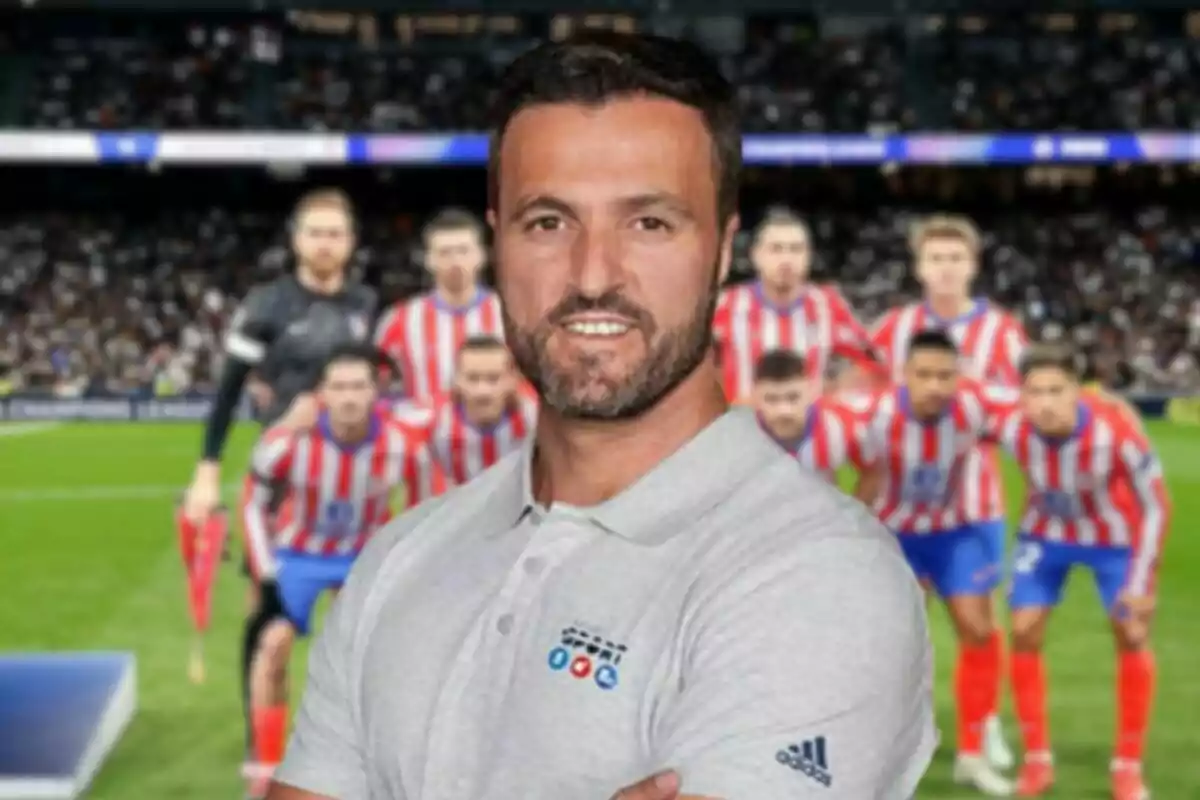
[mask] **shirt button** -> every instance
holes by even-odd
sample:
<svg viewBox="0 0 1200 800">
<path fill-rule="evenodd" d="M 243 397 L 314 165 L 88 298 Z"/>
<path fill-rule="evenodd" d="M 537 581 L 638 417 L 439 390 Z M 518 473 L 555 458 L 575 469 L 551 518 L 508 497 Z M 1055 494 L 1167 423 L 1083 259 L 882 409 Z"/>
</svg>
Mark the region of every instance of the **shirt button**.
<svg viewBox="0 0 1200 800">
<path fill-rule="evenodd" d="M 542 571 L 544 564 L 543 559 L 536 557 L 526 558 L 523 564 L 525 573 L 533 577 Z"/>
<path fill-rule="evenodd" d="M 497 631 L 502 635 L 507 635 L 513 630 L 513 616 L 510 614 L 504 614 L 497 619 L 496 626 Z"/>
</svg>

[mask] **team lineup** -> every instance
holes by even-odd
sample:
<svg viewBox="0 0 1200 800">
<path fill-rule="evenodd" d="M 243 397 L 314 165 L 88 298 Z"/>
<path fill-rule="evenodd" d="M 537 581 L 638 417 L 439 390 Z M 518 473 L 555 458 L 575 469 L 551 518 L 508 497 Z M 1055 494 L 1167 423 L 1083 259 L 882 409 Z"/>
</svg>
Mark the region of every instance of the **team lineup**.
<svg viewBox="0 0 1200 800">
<path fill-rule="evenodd" d="M 1048 620 L 1072 566 L 1088 568 L 1110 617 L 1117 656 L 1117 731 L 1110 767 L 1114 800 L 1148 798 L 1141 767 L 1155 676 L 1149 639 L 1156 571 L 1170 512 L 1161 469 L 1133 411 L 1117 398 L 1084 387 L 1074 353 L 1064 344 L 1027 343 L 1018 320 L 970 293 L 981 249 L 978 234 L 965 218 L 933 216 L 915 229 L 909 244 L 924 300 L 892 310 L 868 330 L 836 288 L 809 282 L 811 238 L 802 218 L 777 209 L 753 231 L 751 254 L 758 280 L 724 290 L 713 320 L 713 344 L 729 401 L 753 405 L 763 428 L 804 467 L 833 479 L 852 471 L 852 494 L 893 532 L 916 576 L 947 608 L 957 636 L 955 779 L 988 796 L 1040 797 L 1055 784 L 1047 684 L 1041 651 Z M 473 479 L 519 447 L 536 425 L 536 392 L 524 382 L 505 344 L 498 298 L 479 282 L 486 262 L 485 229 L 472 215 L 452 209 L 433 218 L 424 231 L 425 260 L 435 288 L 380 313 L 372 290 L 348 281 L 345 270 L 355 246 L 353 208 L 342 193 L 325 189 L 303 197 L 291 222 L 297 272 L 251 291 L 225 337 L 228 360 L 183 515 L 195 527 L 219 507 L 221 452 L 238 398 L 249 381 L 258 383 L 265 430 L 254 450 L 240 515 L 250 592 L 243 655 L 248 794 L 261 797 L 284 754 L 288 724 L 288 669 L 294 638 L 308 634 L 315 600 L 343 584 L 356 555 L 401 504 L 409 508 Z M 1001 451 L 1015 460 L 1025 481 L 1024 509 L 1010 545 L 999 468 Z M 1010 685 L 1023 748 L 1019 764 L 1007 748 L 996 715 L 1004 683 Z M 997 589 L 1007 583 L 1008 633 L 1000 623 Z"/>
</svg>

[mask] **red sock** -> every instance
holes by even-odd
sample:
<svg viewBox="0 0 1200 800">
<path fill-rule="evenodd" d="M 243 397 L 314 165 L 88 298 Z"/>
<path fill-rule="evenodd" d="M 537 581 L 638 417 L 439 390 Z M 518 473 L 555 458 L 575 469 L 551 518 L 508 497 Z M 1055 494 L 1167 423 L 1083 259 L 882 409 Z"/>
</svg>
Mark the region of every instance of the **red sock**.
<svg viewBox="0 0 1200 800">
<path fill-rule="evenodd" d="M 1025 755 L 1049 752 L 1050 748 L 1047 708 L 1047 688 L 1044 664 L 1041 654 L 1037 652 L 1014 652 L 1011 656 L 1011 683 L 1015 707 L 1021 730 Z"/>
<path fill-rule="evenodd" d="M 1155 684 L 1155 664 L 1152 651 L 1119 652 L 1117 676 L 1117 705 L 1118 709 L 1117 734 L 1114 757 L 1119 761 L 1138 762 L 1142 760 Z"/>
<path fill-rule="evenodd" d="M 252 711 L 255 755 L 260 764 L 277 765 L 283 760 L 286 743 L 287 705 L 276 706 L 255 707 Z"/>
<path fill-rule="evenodd" d="M 958 726 L 958 753 L 968 755 L 978 755 L 982 753 L 983 735 L 983 724 L 991 710 L 988 700 L 994 698 L 994 693 L 988 690 L 989 684 L 994 685 L 996 680 L 989 673 L 991 656 L 987 646 L 970 646 L 960 645 L 956 675 L 956 691 Z"/>
<path fill-rule="evenodd" d="M 1003 638 L 999 630 L 995 629 L 985 645 L 988 655 L 988 666 L 986 672 L 988 678 L 986 699 L 987 703 L 987 716 L 998 714 L 1001 685 L 1004 669 L 1004 653 Z"/>
</svg>

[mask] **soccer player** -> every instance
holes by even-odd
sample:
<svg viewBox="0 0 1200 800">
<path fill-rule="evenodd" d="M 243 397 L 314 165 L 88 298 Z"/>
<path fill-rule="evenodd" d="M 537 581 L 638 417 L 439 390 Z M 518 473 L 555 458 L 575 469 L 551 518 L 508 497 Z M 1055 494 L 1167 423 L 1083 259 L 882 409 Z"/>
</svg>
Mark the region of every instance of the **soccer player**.
<svg viewBox="0 0 1200 800">
<path fill-rule="evenodd" d="M 486 260 L 483 225 L 469 212 L 447 208 L 429 220 L 423 231 L 425 263 L 434 280 L 434 289 L 395 305 L 385 313 L 376 332 L 376 343 L 400 365 L 407 396 L 418 401 L 429 400 L 452 389 L 456 357 L 459 349 L 469 337 L 477 335 L 502 336 L 502 320 L 496 295 L 478 282 Z"/>
<path fill-rule="evenodd" d="M 978 272 L 982 245 L 978 229 L 965 217 L 950 215 L 934 215 L 913 226 L 909 239 L 916 277 L 922 288 L 923 299 L 886 312 L 875 325 L 871 333 L 871 344 L 896 382 L 903 380 L 908 346 L 914 334 L 930 329 L 946 331 L 961 354 L 964 376 L 977 381 L 1013 386 L 1019 383 L 1019 361 L 1026 339 L 1021 323 L 1009 313 L 970 293 Z"/>
<path fill-rule="evenodd" d="M 851 466 L 861 473 L 864 467 L 864 424 L 850 410 L 826 397 L 819 397 L 816 384 L 810 379 L 805 358 L 794 351 L 778 349 L 763 354 L 756 367 L 753 400 L 761 426 L 807 468 L 823 475 L 832 482 L 836 481 L 836 472 L 844 466 Z"/>
<path fill-rule="evenodd" d="M 1013 563 L 1011 680 L 1026 750 L 1016 789 L 1020 797 L 1037 797 L 1048 791 L 1054 780 L 1046 705 L 1046 679 L 1041 652 L 1047 620 L 1059 601 L 1067 575 L 1075 565 L 1090 569 L 1110 619 L 1117 649 L 1117 737 L 1111 766 L 1113 800 L 1142 800 L 1149 797 L 1140 771 L 1156 674 L 1148 631 L 1154 609 L 1155 577 L 1168 525 L 1169 506 L 1160 463 L 1147 441 L 1120 409 L 1082 391 L 1073 353 L 1064 346 L 1038 345 L 1029 350 L 1022 363 L 1022 405 L 1001 420 L 997 436 L 1018 462 L 1026 484 L 1026 501 Z"/>
<path fill-rule="evenodd" d="M 255 449 L 252 465 L 255 486 L 247 511 L 251 557 L 261 578 L 261 635 L 253 658 L 251 704 L 256 764 L 248 770 L 252 794 L 265 792 L 266 783 L 283 756 L 287 722 L 287 671 L 295 636 L 308 634 L 313 606 L 322 592 L 340 588 L 356 556 L 375 531 L 392 518 L 390 503 L 393 490 L 402 486 L 415 503 L 431 491 L 431 456 L 424 433 L 376 414 L 378 392 L 375 348 L 361 343 L 337 347 L 324 370 L 319 391 L 323 409 L 317 426 L 307 431 L 269 429 Z M 283 487 L 284 504 L 275 520 L 271 514 L 278 487 Z"/>
<path fill-rule="evenodd" d="M 214 405 L 206 422 L 202 456 L 184 500 L 184 515 L 195 525 L 209 516 L 220 503 L 220 463 L 223 447 L 244 386 L 252 370 L 268 389 L 269 403 L 260 418 L 269 426 L 295 402 L 314 402 L 311 394 L 330 351 L 341 343 L 367 340 L 376 310 L 376 295 L 370 288 L 347 282 L 346 271 L 355 245 L 354 214 L 348 196 L 336 189 L 318 189 L 301 197 L 290 220 L 291 242 L 296 264 L 294 273 L 253 288 L 233 316 L 225 340 L 225 360 Z M 248 692 L 249 663 L 260 631 L 254 625 L 260 615 L 250 612 L 243 640 L 243 692 Z M 257 604 L 257 589 L 251 586 L 252 605 Z M 251 481 L 247 478 L 243 499 L 250 494 Z M 246 564 L 253 581 L 252 565 Z M 247 717 L 247 736 L 252 734 Z"/>
<path fill-rule="evenodd" d="M 960 644 L 955 682 L 958 725 L 958 754 L 954 771 L 955 781 L 972 785 L 989 796 L 1007 796 L 1013 787 L 984 756 L 984 731 L 986 719 L 996 706 L 1000 665 L 993 656 L 991 641 L 998 635 L 991 596 L 1001 577 L 1002 554 L 994 547 L 995 526 L 1003 524 L 972 472 L 978 463 L 971 458 L 996 416 L 1014 405 L 1014 394 L 962 378 L 959 352 L 945 331 L 931 330 L 917 333 L 905 349 L 907 363 L 899 386 L 879 392 L 866 414 L 866 450 L 879 491 L 873 503 L 877 516 L 897 534 L 905 555 L 918 577 L 933 588 L 946 605 Z"/>
<path fill-rule="evenodd" d="M 771 209 L 753 232 L 751 259 L 759 278 L 756 282 L 731 286 L 722 293 L 714 319 L 714 336 L 727 396 L 734 402 L 750 398 L 755 367 L 764 352 L 778 348 L 791 349 L 806 355 L 811 376 L 822 380 L 833 356 L 842 356 L 857 362 L 874 363 L 866 331 L 836 287 L 814 285 L 808 281 L 812 257 L 810 230 L 803 220 L 787 209 Z"/>
<path fill-rule="evenodd" d="M 1019 360 L 1027 339 L 1020 323 L 1013 315 L 971 294 L 972 284 L 979 271 L 982 243 L 977 227 L 966 217 L 936 214 L 916 224 L 909 235 L 916 277 L 922 288 L 923 300 L 890 310 L 875 324 L 870 341 L 894 381 L 903 381 L 909 343 L 916 332 L 939 329 L 947 333 L 960 353 L 962 374 L 978 382 L 1016 387 L 1019 381 Z M 972 491 L 983 497 L 991 510 L 989 519 L 1002 520 L 1005 508 L 1000 468 L 994 445 L 984 443 L 972 456 L 966 475 L 975 484 Z M 996 767 L 1010 768 L 1014 758 L 1005 741 L 994 709 L 987 722 L 986 753 Z M 995 638 L 989 645 L 995 675 L 1003 675 L 1003 640 L 997 627 Z M 1002 523 L 992 526 L 998 558 L 1002 561 L 1007 531 Z"/>
<path fill-rule="evenodd" d="M 449 482 L 454 485 L 464 484 L 517 448 L 534 429 L 537 413 L 537 398 L 522 390 L 509 352 L 501 339 L 477 335 L 468 339 L 459 350 L 453 391 L 434 400 L 425 421 L 433 454 Z"/>
</svg>

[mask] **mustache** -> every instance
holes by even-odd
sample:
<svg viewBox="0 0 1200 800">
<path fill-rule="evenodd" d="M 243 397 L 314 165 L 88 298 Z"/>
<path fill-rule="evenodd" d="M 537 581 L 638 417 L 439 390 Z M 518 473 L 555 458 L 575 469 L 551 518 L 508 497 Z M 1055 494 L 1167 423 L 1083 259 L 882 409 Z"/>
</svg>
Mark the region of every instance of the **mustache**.
<svg viewBox="0 0 1200 800">
<path fill-rule="evenodd" d="M 595 297 L 589 297 L 577 292 L 572 292 L 565 297 L 547 314 L 546 319 L 551 325 L 557 325 L 572 315 L 588 312 L 606 312 L 623 316 L 635 321 L 639 326 L 649 329 L 653 324 L 653 318 L 646 309 L 628 299 L 614 289 Z"/>
</svg>

